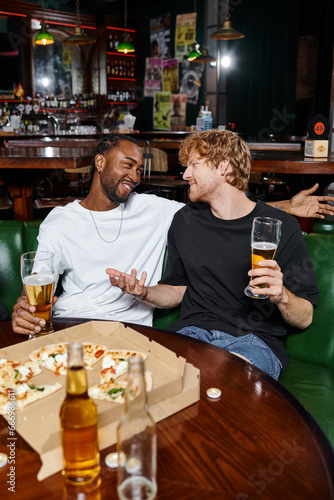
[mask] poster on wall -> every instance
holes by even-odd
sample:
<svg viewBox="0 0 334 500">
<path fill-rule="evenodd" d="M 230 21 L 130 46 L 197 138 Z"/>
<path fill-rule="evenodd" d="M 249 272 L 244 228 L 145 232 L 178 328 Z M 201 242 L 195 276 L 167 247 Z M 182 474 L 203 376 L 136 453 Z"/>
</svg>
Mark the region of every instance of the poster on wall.
<svg viewBox="0 0 334 500">
<path fill-rule="evenodd" d="M 153 128 L 156 130 L 169 130 L 170 128 L 171 101 L 171 92 L 156 92 L 154 95 L 153 118 Z"/>
<path fill-rule="evenodd" d="M 149 97 L 153 97 L 155 92 L 161 91 L 162 79 L 162 73 L 161 58 L 146 58 L 145 72 L 144 91 L 144 96 Z"/>
<path fill-rule="evenodd" d="M 160 57 L 163 59 L 169 59 L 171 56 L 171 49 L 170 26 L 170 15 L 169 13 L 150 20 L 150 37 L 151 53 L 151 57 Z"/>
<path fill-rule="evenodd" d="M 189 61 L 185 59 L 182 63 L 181 77 L 180 88 L 180 92 L 186 94 L 188 103 L 194 105 L 198 104 L 199 93 L 201 86 L 202 77 L 204 68 L 204 65 L 200 63 L 196 63 Z"/>
<path fill-rule="evenodd" d="M 196 38 L 196 23 L 197 13 L 189 13 L 185 14 L 177 15 L 176 19 L 175 42 L 175 57 L 178 58 L 179 62 L 183 62 L 184 56 L 186 56 L 192 51 L 192 46 L 195 42 Z"/>
<path fill-rule="evenodd" d="M 168 92 L 177 93 L 179 88 L 179 76 L 178 67 L 179 63 L 177 58 L 162 61 L 162 90 Z"/>
<path fill-rule="evenodd" d="M 187 96 L 184 94 L 171 94 L 171 115 L 170 120 L 171 130 L 184 130 L 186 125 L 186 112 Z"/>
</svg>

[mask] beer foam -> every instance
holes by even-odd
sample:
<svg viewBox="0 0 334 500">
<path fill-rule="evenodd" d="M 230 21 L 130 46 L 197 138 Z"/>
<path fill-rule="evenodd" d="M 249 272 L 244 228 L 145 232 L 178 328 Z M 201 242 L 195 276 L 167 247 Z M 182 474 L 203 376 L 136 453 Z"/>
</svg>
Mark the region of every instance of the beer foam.
<svg viewBox="0 0 334 500">
<path fill-rule="evenodd" d="M 255 242 L 253 243 L 252 243 L 251 247 L 256 250 L 272 250 L 277 249 L 277 245 L 276 243 L 266 242 Z"/>
<path fill-rule="evenodd" d="M 34 275 L 27 276 L 23 279 L 23 283 L 24 285 L 33 286 L 41 286 L 51 284 L 55 282 L 54 277 L 53 275 L 33 274 Z"/>
</svg>

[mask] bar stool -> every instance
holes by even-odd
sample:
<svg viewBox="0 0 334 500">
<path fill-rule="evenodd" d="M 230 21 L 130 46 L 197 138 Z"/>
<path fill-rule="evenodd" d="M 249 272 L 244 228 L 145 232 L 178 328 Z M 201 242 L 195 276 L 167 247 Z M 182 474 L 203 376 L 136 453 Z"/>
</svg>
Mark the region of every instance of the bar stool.
<svg viewBox="0 0 334 500">
<path fill-rule="evenodd" d="M 264 174 L 261 180 L 264 186 L 265 190 L 265 197 L 267 201 L 272 201 L 276 199 L 282 199 L 291 198 L 291 194 L 290 189 L 286 182 L 281 179 L 274 174 Z"/>
<path fill-rule="evenodd" d="M 4 183 L 0 179 L 0 220 L 5 220 L 12 219 L 14 218 L 13 207 L 13 203 L 10 197 L 7 189 Z"/>
</svg>

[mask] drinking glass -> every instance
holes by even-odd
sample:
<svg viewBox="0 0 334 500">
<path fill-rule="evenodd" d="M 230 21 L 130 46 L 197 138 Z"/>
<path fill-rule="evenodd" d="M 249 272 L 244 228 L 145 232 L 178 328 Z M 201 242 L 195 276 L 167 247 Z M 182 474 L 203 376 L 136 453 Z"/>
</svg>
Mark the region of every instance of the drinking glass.
<svg viewBox="0 0 334 500">
<path fill-rule="evenodd" d="M 258 262 L 262 260 L 271 260 L 274 258 L 280 239 L 282 222 L 279 220 L 267 217 L 256 217 L 253 221 L 251 236 L 251 247 L 252 269 L 260 269 Z M 268 295 L 257 294 L 253 289 L 260 288 L 267 288 L 267 284 L 261 284 L 250 287 L 249 285 L 245 288 L 244 293 L 249 297 L 259 299 L 264 299 L 268 298 Z"/>
<path fill-rule="evenodd" d="M 44 327 L 41 327 L 41 331 L 30 336 L 29 338 L 33 338 L 53 332 L 53 328 L 51 318 L 51 309 L 55 283 L 54 258 L 53 253 L 46 251 L 40 251 L 36 252 L 28 252 L 21 255 L 21 275 L 26 295 L 30 304 L 36 307 L 34 315 L 44 319 L 46 323 Z"/>
</svg>

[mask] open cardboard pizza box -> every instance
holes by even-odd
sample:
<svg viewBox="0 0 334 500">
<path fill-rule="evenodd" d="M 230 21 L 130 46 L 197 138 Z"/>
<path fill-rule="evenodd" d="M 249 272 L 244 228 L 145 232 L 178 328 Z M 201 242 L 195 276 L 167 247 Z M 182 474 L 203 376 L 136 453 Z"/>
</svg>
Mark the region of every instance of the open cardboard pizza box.
<svg viewBox="0 0 334 500">
<path fill-rule="evenodd" d="M 116 350 L 135 350 L 147 353 L 145 368 L 153 373 L 153 386 L 152 391 L 148 393 L 148 401 L 152 417 L 157 422 L 175 413 L 199 400 L 199 370 L 171 351 L 129 327 L 117 322 L 93 321 L 26 342 L 8 347 L 0 350 L 0 358 L 15 360 L 26 361 L 32 351 L 46 345 L 77 340 L 84 342 L 97 343 Z M 37 385 L 61 383 L 63 387 L 59 391 L 29 405 L 16 413 L 16 430 L 40 456 L 42 465 L 37 478 L 41 480 L 61 470 L 63 466 L 60 432 L 59 411 L 65 396 L 65 387 L 66 377 L 57 375 L 42 367 L 42 373 L 33 377 L 30 382 Z M 99 445 L 101 450 L 110 446 L 116 442 L 116 432 L 118 420 L 124 409 L 124 405 L 106 401 L 94 400 L 98 407 L 99 429 Z M 91 370 L 87 370 L 89 388 L 99 382 L 102 360 L 98 360 Z"/>
</svg>

